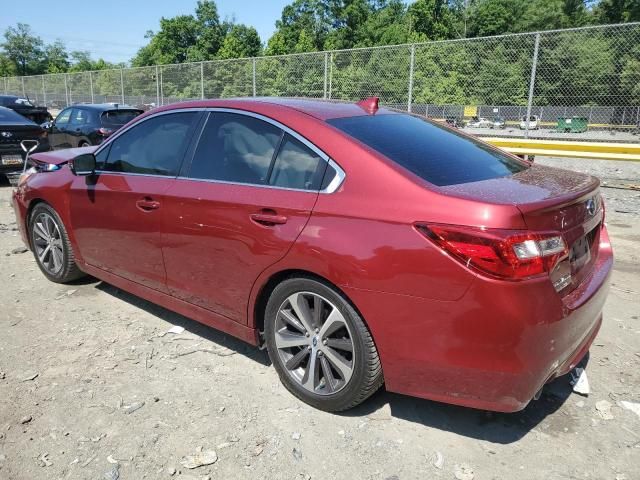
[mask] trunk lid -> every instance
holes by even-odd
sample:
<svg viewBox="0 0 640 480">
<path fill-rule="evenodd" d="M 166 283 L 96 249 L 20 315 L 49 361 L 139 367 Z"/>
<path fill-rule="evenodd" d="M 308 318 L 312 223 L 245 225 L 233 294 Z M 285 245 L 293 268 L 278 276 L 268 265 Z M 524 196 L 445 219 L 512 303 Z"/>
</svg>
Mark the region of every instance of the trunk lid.
<svg viewBox="0 0 640 480">
<path fill-rule="evenodd" d="M 590 271 L 597 256 L 600 227 L 604 218 L 604 210 L 599 191 L 600 180 L 589 175 L 534 164 L 528 169 L 510 176 L 477 182 L 442 187 L 448 194 L 464 198 L 496 204 L 511 204 L 518 208 L 528 229 L 532 231 L 543 232 L 547 231 L 561 233 L 569 250 L 569 256 L 560 263 L 550 276 L 554 285 L 564 286 L 558 290 L 565 294 L 577 287 Z"/>
</svg>

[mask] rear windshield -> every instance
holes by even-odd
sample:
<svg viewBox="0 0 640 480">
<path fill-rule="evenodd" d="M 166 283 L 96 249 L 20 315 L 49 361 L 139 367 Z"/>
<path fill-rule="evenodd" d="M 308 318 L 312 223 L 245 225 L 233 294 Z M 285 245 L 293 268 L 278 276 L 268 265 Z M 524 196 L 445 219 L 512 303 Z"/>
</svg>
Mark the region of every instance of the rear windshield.
<svg viewBox="0 0 640 480">
<path fill-rule="evenodd" d="M 442 126 L 414 116 L 403 114 L 383 114 L 379 115 L 329 119 L 329 123 L 375 150 L 427 181 L 438 186 L 444 186 L 478 181 L 507 176 L 527 169 L 528 165 L 492 149 L 488 146 Z"/>
<path fill-rule="evenodd" d="M 17 124 L 34 123 L 32 121 L 10 109 L 0 107 L 0 123 L 19 123 Z"/>
<path fill-rule="evenodd" d="M 142 113 L 142 111 L 136 110 L 115 110 L 113 111 L 107 111 L 103 113 L 101 117 L 103 124 L 114 125 L 123 125 L 127 123 Z"/>
</svg>

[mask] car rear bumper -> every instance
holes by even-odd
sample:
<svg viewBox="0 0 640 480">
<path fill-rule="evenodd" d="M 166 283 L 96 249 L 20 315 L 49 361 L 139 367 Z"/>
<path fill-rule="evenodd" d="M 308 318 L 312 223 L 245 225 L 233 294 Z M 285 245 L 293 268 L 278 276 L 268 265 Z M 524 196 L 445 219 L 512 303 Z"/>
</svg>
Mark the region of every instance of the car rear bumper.
<svg viewBox="0 0 640 480">
<path fill-rule="evenodd" d="M 371 329 L 380 354 L 387 389 L 394 392 L 482 409 L 510 412 L 523 409 L 544 384 L 556 377 L 568 373 L 584 357 L 600 328 L 613 262 L 613 255 L 606 229 L 602 229 L 598 256 L 592 270 L 577 289 L 561 299 L 548 279 L 520 282 L 502 282 L 477 278 L 463 298 L 457 301 L 440 301 L 346 288 L 346 292 L 360 310 Z"/>
</svg>

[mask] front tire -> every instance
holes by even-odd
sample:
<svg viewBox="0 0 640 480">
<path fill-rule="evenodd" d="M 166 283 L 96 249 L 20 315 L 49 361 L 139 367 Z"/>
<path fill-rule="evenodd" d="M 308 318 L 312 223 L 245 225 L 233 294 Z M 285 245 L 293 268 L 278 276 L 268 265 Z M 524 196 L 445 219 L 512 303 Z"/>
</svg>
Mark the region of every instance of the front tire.
<svg viewBox="0 0 640 480">
<path fill-rule="evenodd" d="M 383 383 L 382 370 L 377 350 L 370 333 L 360 316 L 342 294 L 329 285 L 309 277 L 296 277 L 285 280 L 276 287 L 269 298 L 265 313 L 265 337 L 268 353 L 283 384 L 294 396 L 316 408 L 332 412 L 347 410 L 361 403 L 374 393 Z"/>
<path fill-rule="evenodd" d="M 29 220 L 29 232 L 30 240 L 35 259 L 42 273 L 51 281 L 58 283 L 66 283 L 80 278 L 87 275 L 76 266 L 73 250 L 63 223 L 56 211 L 50 206 L 44 203 L 40 203 L 34 207 Z"/>
</svg>

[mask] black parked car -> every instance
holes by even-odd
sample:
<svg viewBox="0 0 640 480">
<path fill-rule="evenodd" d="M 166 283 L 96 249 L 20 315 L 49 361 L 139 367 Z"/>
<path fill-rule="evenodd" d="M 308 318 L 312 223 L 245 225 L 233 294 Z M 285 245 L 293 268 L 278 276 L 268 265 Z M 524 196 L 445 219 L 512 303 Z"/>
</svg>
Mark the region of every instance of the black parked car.
<svg viewBox="0 0 640 480">
<path fill-rule="evenodd" d="M 9 108 L 38 124 L 42 124 L 44 122 L 50 121 L 52 118 L 46 107 L 39 107 L 35 106 L 27 99 L 12 95 L 0 95 L 0 106 Z"/>
<path fill-rule="evenodd" d="M 0 174 L 6 175 L 12 183 L 15 183 L 19 174 L 23 169 L 25 154 L 20 144 L 22 140 L 37 140 L 39 144 L 35 151 L 38 152 L 47 151 L 50 149 L 47 137 L 47 132 L 39 125 L 8 108 L 0 106 Z M 33 142 L 28 146 L 34 146 Z"/>
<path fill-rule="evenodd" d="M 115 104 L 78 104 L 67 108 L 61 111 L 54 121 L 43 125 L 48 130 L 50 146 L 54 149 L 58 149 L 97 145 L 121 127 L 143 112 L 142 110 Z"/>
</svg>

